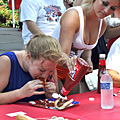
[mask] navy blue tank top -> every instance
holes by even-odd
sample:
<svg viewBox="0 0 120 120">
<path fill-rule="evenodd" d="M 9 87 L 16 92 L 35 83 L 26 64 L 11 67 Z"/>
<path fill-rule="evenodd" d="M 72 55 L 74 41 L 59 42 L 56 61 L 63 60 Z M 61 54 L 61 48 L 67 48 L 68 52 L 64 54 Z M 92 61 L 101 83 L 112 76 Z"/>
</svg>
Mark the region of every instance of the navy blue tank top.
<svg viewBox="0 0 120 120">
<path fill-rule="evenodd" d="M 25 85 L 26 83 L 34 79 L 32 77 L 29 73 L 30 72 L 25 72 L 21 67 L 17 58 L 14 52 L 7 52 L 0 55 L 0 56 L 5 55 L 9 57 L 11 62 L 11 68 L 10 73 L 9 82 L 7 86 L 2 92 L 6 92 L 18 89 Z M 30 97 L 28 97 L 21 99 L 18 101 L 16 102 L 27 102 L 33 100 L 45 99 L 45 94 L 41 95 L 34 95 Z M 36 90 L 38 91 L 43 91 L 43 89 L 41 88 L 39 89 Z"/>
</svg>

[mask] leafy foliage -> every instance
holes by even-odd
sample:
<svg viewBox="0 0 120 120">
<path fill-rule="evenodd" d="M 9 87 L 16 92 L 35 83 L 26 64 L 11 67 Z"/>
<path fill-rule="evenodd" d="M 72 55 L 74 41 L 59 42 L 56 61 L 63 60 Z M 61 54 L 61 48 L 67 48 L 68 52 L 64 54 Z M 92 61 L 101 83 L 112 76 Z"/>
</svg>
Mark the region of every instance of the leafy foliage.
<svg viewBox="0 0 120 120">
<path fill-rule="evenodd" d="M 0 26 L 3 27 L 12 27 L 13 25 L 12 14 L 12 10 L 10 10 L 9 5 L 9 1 L 7 0 L 2 1 L 4 0 L 0 0 Z M 18 20 L 19 16 L 19 10 L 15 10 L 14 16 L 15 18 L 15 27 L 18 28 L 19 28 Z"/>
</svg>

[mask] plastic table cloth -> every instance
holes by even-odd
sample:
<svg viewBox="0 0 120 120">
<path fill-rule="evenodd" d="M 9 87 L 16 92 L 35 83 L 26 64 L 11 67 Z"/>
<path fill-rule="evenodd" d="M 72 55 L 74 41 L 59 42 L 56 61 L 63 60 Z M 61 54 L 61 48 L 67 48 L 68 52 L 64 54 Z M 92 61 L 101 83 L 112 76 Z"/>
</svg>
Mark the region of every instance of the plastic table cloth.
<svg viewBox="0 0 120 120">
<path fill-rule="evenodd" d="M 33 118 L 46 118 L 48 119 L 52 117 L 53 116 L 63 117 L 70 118 L 78 119 L 83 120 L 120 120 L 120 93 L 117 92 L 120 90 L 120 89 L 116 88 L 114 88 L 114 93 L 118 96 L 114 96 L 114 107 L 113 109 L 105 110 L 101 108 L 101 94 L 98 94 L 96 90 L 94 91 L 84 93 L 76 94 L 68 96 L 68 99 L 72 99 L 72 97 L 75 101 L 79 101 L 80 103 L 79 105 L 62 110 L 61 111 L 48 109 L 36 107 L 32 106 L 27 103 L 22 103 L 10 104 L 0 105 L 0 120 L 15 120 L 15 117 L 17 116 L 12 115 L 13 114 L 14 114 L 17 112 L 22 112 L 29 116 Z M 11 115 L 13 116 L 9 116 L 10 113 Z"/>
</svg>

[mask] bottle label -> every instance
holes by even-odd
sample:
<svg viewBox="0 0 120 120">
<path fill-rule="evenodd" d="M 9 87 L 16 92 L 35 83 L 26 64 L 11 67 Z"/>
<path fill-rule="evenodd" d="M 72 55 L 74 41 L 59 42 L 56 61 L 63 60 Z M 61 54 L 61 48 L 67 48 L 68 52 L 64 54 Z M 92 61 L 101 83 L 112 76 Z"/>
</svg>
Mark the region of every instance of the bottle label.
<svg viewBox="0 0 120 120">
<path fill-rule="evenodd" d="M 80 69 L 81 69 L 81 67 L 77 62 L 76 69 L 74 72 L 75 73 L 70 73 L 69 71 L 69 73 L 74 80 L 78 74 Z"/>
<path fill-rule="evenodd" d="M 61 93 L 66 96 L 70 91 L 66 90 L 63 86 L 61 92 Z"/>
<path fill-rule="evenodd" d="M 104 90 L 109 89 L 113 89 L 113 88 L 112 84 L 108 83 L 101 83 L 101 89 L 106 89 Z"/>
<path fill-rule="evenodd" d="M 103 60 L 100 59 L 99 61 L 99 65 L 105 65 L 105 62 L 107 61 Z"/>
</svg>

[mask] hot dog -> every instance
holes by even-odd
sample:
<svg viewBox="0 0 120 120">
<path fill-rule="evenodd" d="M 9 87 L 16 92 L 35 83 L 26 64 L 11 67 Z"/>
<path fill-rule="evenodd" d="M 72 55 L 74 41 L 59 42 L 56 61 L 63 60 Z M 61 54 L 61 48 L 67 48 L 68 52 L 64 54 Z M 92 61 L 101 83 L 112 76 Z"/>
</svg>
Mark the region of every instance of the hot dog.
<svg viewBox="0 0 120 120">
<path fill-rule="evenodd" d="M 35 119 L 25 115 L 19 114 L 16 116 L 16 120 L 37 120 Z"/>
</svg>

